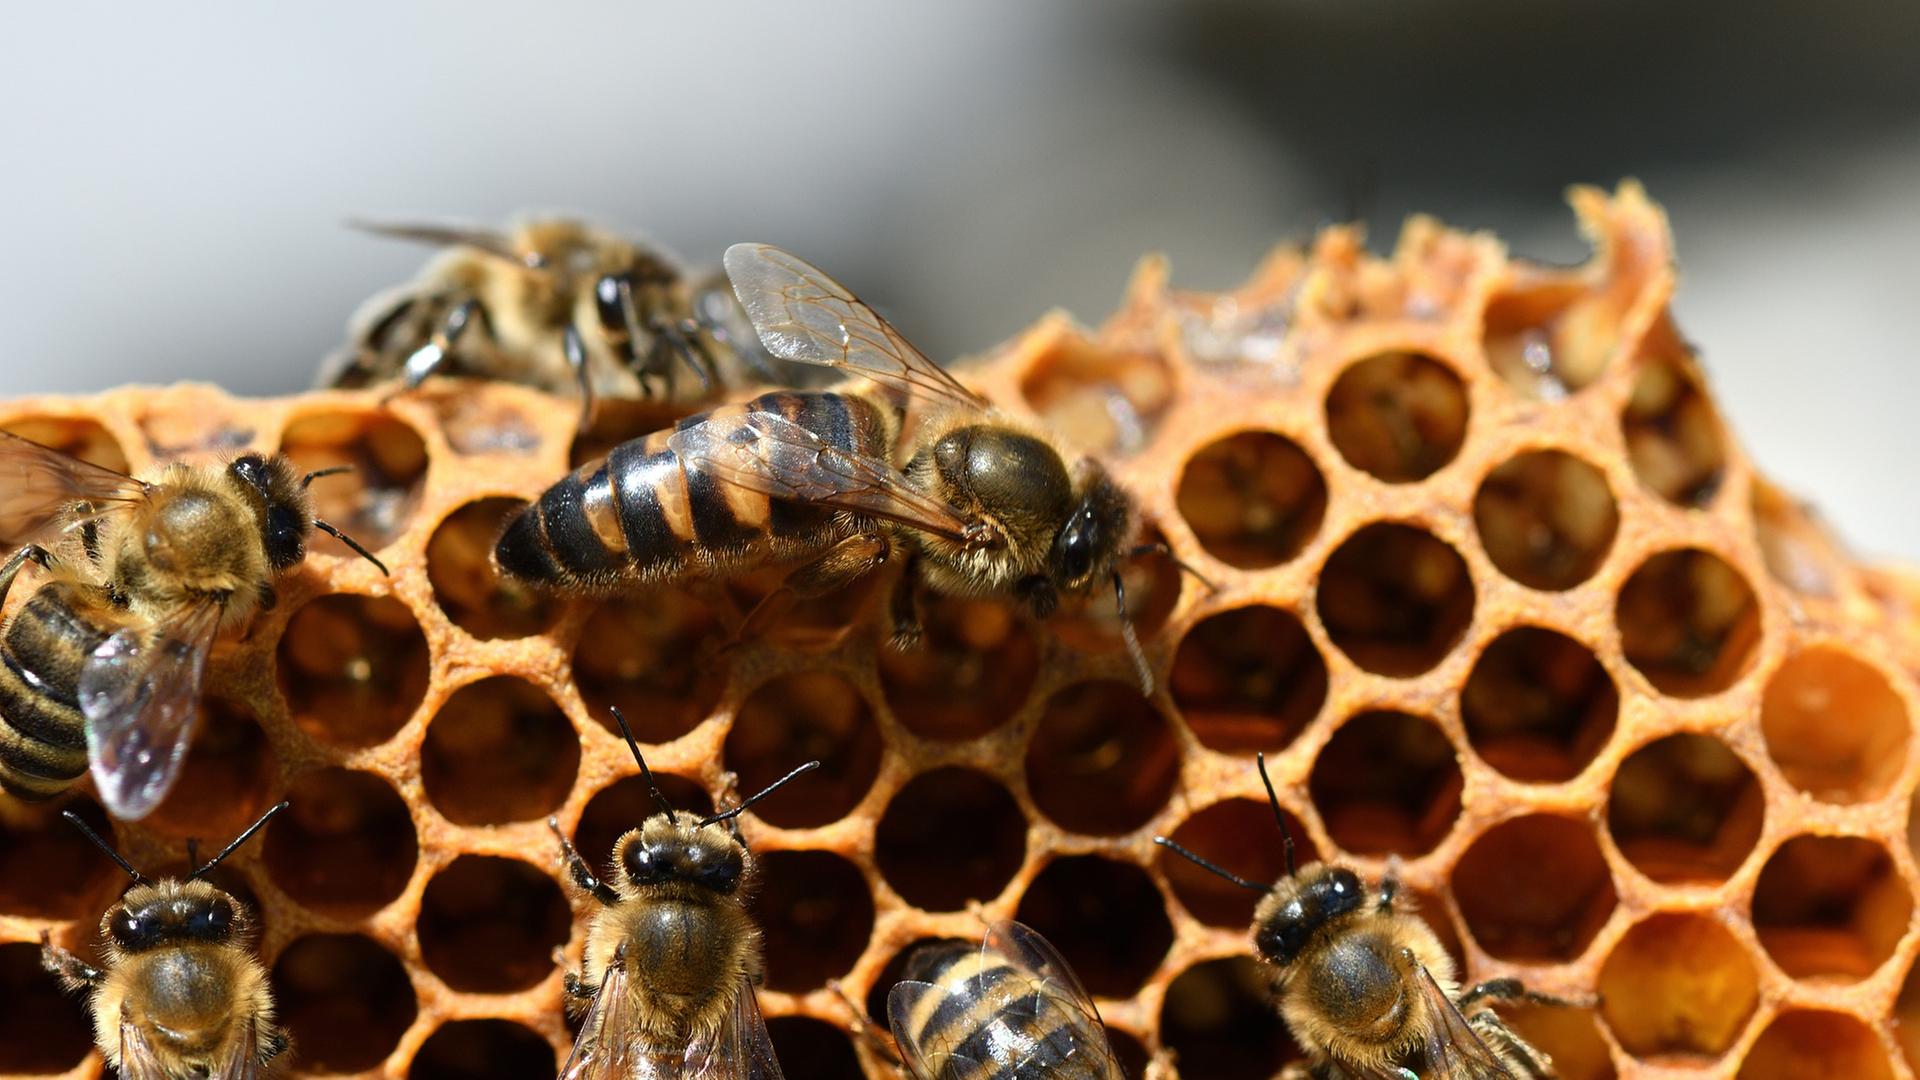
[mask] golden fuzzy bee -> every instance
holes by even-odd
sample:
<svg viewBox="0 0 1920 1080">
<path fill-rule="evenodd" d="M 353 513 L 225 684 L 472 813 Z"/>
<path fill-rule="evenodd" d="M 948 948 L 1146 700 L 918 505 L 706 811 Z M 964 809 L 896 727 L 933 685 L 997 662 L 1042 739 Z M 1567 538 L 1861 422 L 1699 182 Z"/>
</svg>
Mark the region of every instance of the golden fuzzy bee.
<svg viewBox="0 0 1920 1080">
<path fill-rule="evenodd" d="M 509 232 L 424 225 L 363 225 L 377 234 L 449 247 L 416 280 L 373 298 L 352 320 L 348 345 L 330 361 L 320 380 L 324 386 L 351 387 L 396 382 L 411 389 L 433 373 L 460 373 L 522 383 L 560 394 L 578 388 L 586 417 L 596 397 L 705 401 L 718 390 L 795 377 L 763 352 L 722 280 L 689 280 L 667 254 L 569 219 L 530 219 Z M 689 382 L 675 378 L 683 365 L 693 377 Z"/>
<path fill-rule="evenodd" d="M 1062 598 L 1110 580 L 1129 647 L 1146 683 L 1151 681 L 1127 618 L 1118 565 L 1125 556 L 1164 547 L 1129 548 L 1140 527 L 1134 503 L 1097 460 L 1069 450 L 1043 429 L 995 410 L 913 346 L 850 291 L 799 258 L 768 245 L 740 244 L 726 251 L 725 268 L 765 347 L 779 358 L 865 377 L 827 391 L 783 390 L 686 418 L 673 427 L 623 444 L 554 485 L 510 522 L 494 551 L 501 572 L 528 583 L 558 590 L 606 593 L 660 581 L 724 577 L 769 564 L 796 564 L 782 590 L 804 598 L 834 591 L 897 559 L 905 565 L 891 602 L 895 646 L 907 647 L 921 635 L 916 593 L 920 585 L 960 596 L 1017 598 L 1044 619 Z"/>
<path fill-rule="evenodd" d="M 910 954 L 902 979 L 889 991 L 889 1024 L 908 1071 L 915 1080 L 1123 1080 L 1125 1075 L 1112 1050 L 1096 1006 L 1063 957 L 1039 933 L 1015 921 L 993 923 L 978 947 L 957 941 L 929 943 Z M 1150 1078 L 1165 1075 L 1157 1063 L 1147 1071 Z"/>
<path fill-rule="evenodd" d="M 1252 926 L 1256 955 L 1275 970 L 1281 1016 L 1310 1059 L 1305 1067 L 1292 1066 L 1283 1076 L 1332 1080 L 1416 1080 L 1412 1065 L 1423 1064 L 1431 1080 L 1553 1080 L 1552 1060 L 1512 1031 L 1488 1005 L 1500 999 L 1569 1007 L 1577 1003 L 1527 990 L 1517 979 L 1499 978 L 1463 990 L 1455 983 L 1454 963 L 1429 925 L 1395 901 L 1400 884 L 1391 868 L 1371 898 L 1352 869 L 1322 862 L 1296 868 L 1292 841 L 1261 754 L 1258 765 L 1284 843 L 1286 874 L 1271 888 L 1240 878 L 1161 836 L 1155 841 L 1238 886 L 1262 893 Z"/>
<path fill-rule="evenodd" d="M 211 860 L 179 879 L 149 880 L 69 810 L 63 815 L 132 877 L 135 884 L 100 920 L 105 944 L 105 969 L 95 969 L 73 954 L 52 945 L 48 934 L 42 931 L 42 964 L 71 991 L 86 991 L 100 1052 L 123 1080 L 257 1080 L 290 1043 L 276 1023 L 266 970 L 253 954 L 254 922 L 246 907 L 202 878 L 288 804 L 272 807 Z"/>
<path fill-rule="evenodd" d="M 27 563 L 36 562 L 50 574 L 0 632 L 0 788 L 21 799 L 47 799 L 73 785 L 90 766 L 101 800 L 117 818 L 138 819 L 154 809 L 176 781 L 197 720 L 199 695 L 209 649 L 221 629 L 239 626 L 275 600 L 274 580 L 302 560 L 313 528 L 334 535 L 386 572 L 376 558 L 313 513 L 306 485 L 322 472 L 300 476 L 285 457 L 246 453 L 224 467 L 175 465 L 150 482 L 91 464 L 11 434 L 0 433 L 0 537 L 29 541 L 0 568 L 0 604 Z"/>
<path fill-rule="evenodd" d="M 548 823 L 559 841 L 566 870 L 576 886 L 600 902 L 588 930 L 582 971 L 564 980 L 570 1009 L 584 1009 L 580 1035 L 558 1080 L 782 1080 L 754 990 L 762 975 L 758 931 L 743 907 L 755 867 L 734 822 L 743 811 L 820 762 L 809 762 L 733 808 L 700 819 L 677 813 L 658 788 L 622 715 L 613 712 L 660 810 L 616 841 L 611 880 L 598 880 L 551 817 Z"/>
</svg>

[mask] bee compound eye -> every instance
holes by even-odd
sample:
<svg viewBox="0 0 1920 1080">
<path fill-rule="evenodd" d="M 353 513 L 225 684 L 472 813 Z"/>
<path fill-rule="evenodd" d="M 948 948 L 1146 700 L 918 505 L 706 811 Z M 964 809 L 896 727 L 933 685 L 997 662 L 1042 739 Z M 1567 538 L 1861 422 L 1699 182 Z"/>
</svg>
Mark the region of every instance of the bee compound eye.
<svg viewBox="0 0 1920 1080">
<path fill-rule="evenodd" d="M 123 907 L 115 912 L 110 920 L 109 932 L 115 943 L 124 948 L 134 948 L 143 943 L 147 935 L 147 923 L 132 911 Z"/>
<path fill-rule="evenodd" d="M 666 851 L 656 846 L 636 841 L 627 848 L 623 862 L 627 876 L 632 883 L 641 885 L 654 883 L 665 879 L 671 871 Z"/>
</svg>

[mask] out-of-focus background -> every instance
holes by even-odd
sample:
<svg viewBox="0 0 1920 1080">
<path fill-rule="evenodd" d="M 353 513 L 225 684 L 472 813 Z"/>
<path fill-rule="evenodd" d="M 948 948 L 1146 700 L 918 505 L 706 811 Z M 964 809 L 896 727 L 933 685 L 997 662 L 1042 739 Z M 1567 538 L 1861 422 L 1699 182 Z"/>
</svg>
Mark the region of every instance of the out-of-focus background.
<svg viewBox="0 0 1920 1080">
<path fill-rule="evenodd" d="M 1769 473 L 1821 506 L 1861 551 L 1920 559 L 1920 433 L 1915 316 L 1920 304 L 1920 5 L 1857 0 L 1811 5 L 1725 0 L 1542 5 L 1525 0 L 971 3 L 382 4 L 358 1 L 323 5 L 42 5 L 13 13 L 0 46 L 0 394 L 94 390 L 127 380 L 205 379 L 258 395 L 302 388 L 360 300 L 412 273 L 425 253 L 343 230 L 353 214 L 497 221 L 523 208 L 567 209 L 648 234 L 697 263 L 738 239 L 769 239 L 833 269 L 940 357 L 989 347 L 1055 304 L 1095 322 L 1110 310 L 1138 253 L 1168 251 L 1181 287 L 1236 283 L 1270 244 L 1357 214 L 1385 249 L 1408 211 L 1501 231 L 1518 253 L 1571 262 L 1585 255 L 1560 196 L 1566 184 L 1639 176 L 1672 213 L 1686 278 L 1677 308 L 1733 423 Z"/>
</svg>

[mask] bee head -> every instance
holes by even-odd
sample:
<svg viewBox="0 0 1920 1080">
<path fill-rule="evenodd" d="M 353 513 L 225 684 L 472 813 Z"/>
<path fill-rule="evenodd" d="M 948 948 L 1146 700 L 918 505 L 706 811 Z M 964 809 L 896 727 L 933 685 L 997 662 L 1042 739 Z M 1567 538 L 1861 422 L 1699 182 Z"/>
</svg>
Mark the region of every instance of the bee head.
<svg viewBox="0 0 1920 1080">
<path fill-rule="evenodd" d="M 193 943 L 220 944 L 236 940 L 250 931 L 251 917 L 229 895 L 205 881 L 164 881 L 136 886 L 102 916 L 102 930 L 121 953 L 134 954 L 163 946 Z"/>
<path fill-rule="evenodd" d="M 1119 561 L 1123 547 L 1129 544 L 1135 530 L 1131 500 L 1098 464 L 1088 461 L 1080 497 L 1054 539 L 1049 558 L 1050 575 L 1056 587 L 1065 592 L 1083 592 L 1097 580 L 1108 576 Z"/>
<path fill-rule="evenodd" d="M 1262 959 L 1281 967 L 1291 964 L 1315 935 L 1358 909 L 1364 901 L 1364 890 L 1356 874 L 1348 868 L 1314 863 L 1281 882 L 1260 904 L 1255 917 L 1255 947 Z"/>
<path fill-rule="evenodd" d="M 228 466 L 228 473 L 249 497 L 255 511 L 269 563 L 276 570 L 283 570 L 299 562 L 304 556 L 305 541 L 313 526 L 311 506 L 304 483 L 286 458 L 249 453 L 234 459 Z"/>
<path fill-rule="evenodd" d="M 749 858 L 744 844 L 721 823 L 702 824 L 690 817 L 671 819 L 664 813 L 649 818 L 640 829 L 630 831 L 615 845 L 615 860 L 626 883 L 636 888 L 673 884 L 693 885 L 724 896 L 736 894 L 746 874 Z"/>
</svg>

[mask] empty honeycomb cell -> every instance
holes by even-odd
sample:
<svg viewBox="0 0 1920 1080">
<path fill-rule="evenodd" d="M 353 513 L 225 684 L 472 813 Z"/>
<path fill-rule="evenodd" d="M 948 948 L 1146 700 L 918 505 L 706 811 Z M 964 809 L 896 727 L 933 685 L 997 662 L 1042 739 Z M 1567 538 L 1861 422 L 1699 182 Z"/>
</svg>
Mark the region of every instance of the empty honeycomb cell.
<svg viewBox="0 0 1920 1080">
<path fill-rule="evenodd" d="M 1328 694 L 1328 675 L 1325 663 L 1297 615 L 1278 607 L 1252 605 L 1208 615 L 1188 630 L 1176 651 L 1168 681 L 1169 691 L 1184 723 L 1205 746 L 1224 752 L 1278 751 L 1289 744 L 1319 712 Z"/>
<path fill-rule="evenodd" d="M 1874 1031 L 1853 1015 L 1825 1010 L 1795 1009 L 1781 1013 L 1762 1031 L 1743 1061 L 1736 1080 L 1802 1080 L 1806 1078 L 1844 1077 L 1848 1080 L 1893 1080 L 1894 1074 L 1890 1060 Z"/>
<path fill-rule="evenodd" d="M 1483 344 L 1490 367 L 1512 388 L 1526 397 L 1548 402 L 1561 400 L 1595 382 L 1603 373 L 1619 341 L 1618 306 L 1604 295 L 1588 294 L 1583 286 L 1569 284 L 1534 287 L 1499 293 L 1489 301 L 1483 319 Z"/>
<path fill-rule="evenodd" d="M 1359 666 L 1377 674 L 1409 678 L 1429 670 L 1446 657 L 1471 622 L 1475 603 L 1474 586 L 1465 562 L 1451 546 L 1415 526 L 1398 523 L 1374 523 L 1350 535 L 1326 561 L 1317 584 L 1316 604 L 1332 642 Z"/>
<path fill-rule="evenodd" d="M 1755 538 L 1766 568 L 1775 581 L 1801 595 L 1820 598 L 1833 598 L 1840 580 L 1850 573 L 1844 551 L 1818 520 L 1815 511 L 1757 476 L 1752 483 L 1752 510 Z"/>
<path fill-rule="evenodd" d="M 1869 976 L 1891 956 L 1907 928 L 1913 905 L 1911 893 L 1895 868 L 1888 852 L 1876 842 L 1865 838 L 1803 835 L 1784 842 L 1763 865 L 1752 899 L 1752 921 L 1762 946 L 1781 969 L 1794 978 L 1860 979 Z"/>
<path fill-rule="evenodd" d="M 863 1075 L 848 1031 L 825 1021 L 804 1016 L 784 1016 L 769 1019 L 767 1023 L 769 1035 L 786 1080 L 856 1080 Z"/>
<path fill-rule="evenodd" d="M 1635 750 L 1621 763 L 1611 786 L 1607 808 L 1608 827 L 1622 854 L 1652 880 L 1668 884 L 1709 883 L 1727 879 L 1742 865 L 1761 835 L 1765 810 L 1765 796 L 1752 770 L 1719 739 L 1706 735 L 1683 733 L 1662 737 Z"/>
<path fill-rule="evenodd" d="M 554 1049 L 542 1036 L 517 1023 L 497 1018 L 443 1022 L 418 1048 L 406 1073 L 408 1080 L 550 1080 L 558 1073 Z"/>
<path fill-rule="evenodd" d="M 0 423 L 0 430 L 57 450 L 90 463 L 123 473 L 129 472 L 129 461 L 119 442 L 104 426 L 93 420 L 77 417 L 40 417 L 28 416 Z"/>
<path fill-rule="evenodd" d="M 1581 954 L 1611 913 L 1618 899 L 1604 858 L 1587 822 L 1549 814 L 1534 814 L 1500 823 L 1477 838 L 1455 865 L 1451 878 L 1455 900 L 1474 940 L 1491 956 L 1514 961 L 1564 962 Z"/>
<path fill-rule="evenodd" d="M 1055 858 L 1035 877 L 1022 897 L 1015 917 L 1041 934 L 1057 948 L 1092 995 L 1121 998 L 1135 994 L 1158 967 L 1173 942 L 1173 932 L 1162 897 L 1147 873 L 1137 865 L 1090 855 Z"/>
<path fill-rule="evenodd" d="M 1235 956 L 1196 963 L 1175 977 L 1168 987 L 1159 1018 L 1161 1042 L 1176 1055 L 1180 1076 L 1216 1080 L 1270 1080 L 1286 1062 L 1302 1057 L 1272 1003 L 1271 974 L 1250 956 Z"/>
<path fill-rule="evenodd" d="M 1285 870 L 1283 838 L 1267 803 L 1238 797 L 1215 803 L 1189 816 L 1171 835 L 1171 840 L 1246 880 L 1264 884 L 1276 881 Z M 1198 866 L 1174 852 L 1162 850 L 1158 856 L 1158 869 L 1179 901 L 1193 917 L 1212 926 L 1244 928 L 1250 925 L 1260 896 Z M 1296 860 L 1301 866 L 1320 858 L 1297 817 L 1284 811 L 1287 830 L 1296 844 Z"/>
<path fill-rule="evenodd" d="M 847 679 L 824 671 L 804 671 L 777 677 L 759 685 L 742 704 L 722 749 L 727 768 L 736 773 L 742 794 L 756 793 L 808 760 L 819 760 L 823 766 L 798 778 L 755 806 L 753 812 L 768 822 L 786 828 L 816 827 L 842 818 L 865 797 L 878 773 L 883 743 L 869 703 Z"/>
<path fill-rule="evenodd" d="M 1453 746 L 1433 722 L 1405 713 L 1380 710 L 1357 714 L 1344 723 L 1316 758 L 1307 789 L 1332 839 L 1343 850 L 1355 853 L 1417 855 L 1432 850 L 1449 832 L 1460 813 L 1463 780 Z"/>
<path fill-rule="evenodd" d="M 1136 1038 L 1123 1030 L 1107 1027 L 1106 1032 L 1110 1049 L 1121 1068 L 1121 1077 L 1144 1077 L 1151 1057 L 1144 1045 Z"/>
<path fill-rule="evenodd" d="M 612 731 L 611 708 L 622 709 L 637 740 L 658 745 L 688 733 L 712 712 L 726 683 L 728 667 L 721 649 L 727 634 L 711 605 L 682 589 L 651 589 L 643 603 L 616 601 L 603 604 L 589 616 L 574 652 L 572 671 L 590 716 Z"/>
<path fill-rule="evenodd" d="M 1639 1058 L 1672 1064 L 1698 1064 L 1718 1058 L 1735 1043 L 1760 1001 L 1758 975 L 1744 945 L 1710 913 L 1666 912 L 1654 914 L 1630 928 L 1607 956 L 1598 975 L 1599 1010 L 1611 1032 L 1627 1052 Z"/>
<path fill-rule="evenodd" d="M 1168 721 L 1134 684 L 1099 679 L 1062 688 L 1050 698 L 1028 745 L 1025 764 L 1029 794 L 1040 810 L 1063 828 L 1094 835 L 1118 835 L 1141 827 L 1167 802 L 1179 774 L 1179 753 Z"/>
<path fill-rule="evenodd" d="M 764 934 L 767 988 L 798 993 L 822 987 L 831 979 L 844 976 L 864 952 L 873 928 L 874 905 L 867 881 L 857 866 L 838 855 L 823 851 L 783 850 L 758 855 L 758 884 L 752 911 Z"/>
<path fill-rule="evenodd" d="M 428 799 L 449 820 L 462 825 L 492 825 L 541 818 L 559 807 L 572 787 L 580 759 L 580 739 L 565 715 L 546 693 L 518 678 L 497 676 L 463 686 L 452 694 L 431 721 L 420 749 L 421 777 Z"/>
<path fill-rule="evenodd" d="M 427 571 L 437 603 L 454 623 L 476 637 L 491 639 L 524 637 L 546 629 L 557 607 L 552 597 L 500 577 L 492 561 L 492 547 L 511 516 L 528 505 L 524 500 L 498 497 L 473 501 L 453 511 L 438 525 L 427 544 Z"/>
<path fill-rule="evenodd" d="M 1147 552 L 1123 561 L 1119 568 L 1125 594 L 1125 617 L 1143 643 L 1154 639 L 1176 607 L 1183 585 L 1183 574 L 1177 562 L 1162 555 Z M 1063 595 L 1059 612 L 1045 623 L 1050 632 L 1068 647 L 1081 652 L 1118 651 L 1125 647 L 1119 609 L 1109 582 L 1101 582 L 1082 595 Z M 1139 543 L 1144 547 L 1165 542 L 1162 534 L 1150 524 L 1142 527 Z"/>
<path fill-rule="evenodd" d="M 104 811 L 89 798 L 79 798 L 58 807 L 0 808 L 0 915 L 60 920 L 91 918 L 126 880 L 125 874 L 61 817 L 58 810 L 72 810 L 101 837 L 113 841 L 116 834 Z"/>
<path fill-rule="evenodd" d="M 1507 460 L 1487 475 L 1474 498 L 1474 521 L 1483 546 L 1496 568 L 1523 585 L 1547 591 L 1565 590 L 1589 579 L 1605 560 L 1618 529 L 1619 515 L 1615 500 L 1600 470 L 1582 459 L 1560 450 L 1529 451 Z"/>
<path fill-rule="evenodd" d="M 618 839 L 628 831 L 639 828 L 648 817 L 660 812 L 642 776 L 633 775 L 610 784 L 595 794 L 584 808 L 573 837 L 576 849 L 597 874 L 610 868 L 613 849 Z M 655 772 L 654 777 L 663 795 L 674 809 L 705 817 L 714 811 L 710 794 L 697 782 L 674 774 Z M 559 858 L 556 844 L 553 858 Z"/>
<path fill-rule="evenodd" d="M 1030 623 L 1014 605 L 996 600 L 927 595 L 922 601 L 923 638 L 917 647 L 906 650 L 880 648 L 875 655 L 885 696 L 897 720 L 920 737 L 949 741 L 979 738 L 1013 716 L 1030 693 L 1040 666 L 1039 648 Z"/>
<path fill-rule="evenodd" d="M 1812 796 L 1829 802 L 1850 803 L 1874 800 L 1887 793 L 1904 767 L 1910 724 L 1906 707 L 1882 672 L 1837 647 L 1817 647 L 1804 650 L 1783 663 L 1770 678 L 1763 696 L 1760 719 L 1769 754 L 1789 782 Z"/>
<path fill-rule="evenodd" d="M 1418 353 L 1394 352 L 1366 358 L 1348 367 L 1333 385 L 1326 402 L 1327 429 L 1332 442 L 1349 464 L 1387 483 L 1406 483 L 1424 479 L 1455 459 L 1465 439 L 1470 413 L 1463 380 L 1445 364 Z"/>
<path fill-rule="evenodd" d="M 1668 501 L 1684 507 L 1704 507 L 1712 501 L 1724 479 L 1726 455 L 1720 424 L 1712 405 L 1692 371 L 1691 362 L 1659 359 L 1644 361 L 1635 376 L 1632 392 L 1621 418 L 1629 462 L 1641 482 Z"/>
<path fill-rule="evenodd" d="M 293 781 L 285 796 L 292 804 L 266 827 L 262 858 L 275 885 L 302 906 L 339 918 L 362 917 L 386 905 L 404 890 L 418 857 L 418 842 L 407 804 L 381 775 L 326 766 L 306 772 Z"/>
<path fill-rule="evenodd" d="M 1293 558 L 1318 531 L 1327 509 L 1327 490 L 1323 477 L 1311 458 L 1294 442 L 1268 430 L 1236 433 L 1204 446 L 1187 460 L 1176 494 L 1176 507 L 1204 548 L 1217 559 L 1242 569 L 1276 566 Z"/>
<path fill-rule="evenodd" d="M 1526 1004 L 1501 1004 L 1495 1009 L 1513 1030 L 1529 1043 L 1552 1058 L 1556 1080 L 1613 1080 L 1618 1074 L 1611 1057 L 1608 1043 L 1601 1033 L 1594 1013 L 1586 1009 Z"/>
<path fill-rule="evenodd" d="M 376 745 L 394 736 L 418 708 L 427 691 L 430 675 L 429 648 L 425 637 L 407 606 L 392 598 L 333 593 L 311 600 L 292 616 L 278 643 L 277 677 L 294 721 L 311 737 L 334 746 L 353 748 Z"/>
<path fill-rule="evenodd" d="M 1025 861 L 1027 822 L 1016 801 L 999 782 L 970 768 L 948 767 L 917 776 L 892 797 L 875 830 L 874 851 L 876 863 L 888 883 L 907 903 L 931 911 L 960 911 L 970 901 L 991 899 L 999 894 Z"/>
<path fill-rule="evenodd" d="M 210 697 L 201 700 L 200 719 L 176 786 L 142 823 L 147 827 L 173 837 L 237 835 L 267 807 L 279 771 L 263 731 L 246 708 L 225 699 Z"/>
<path fill-rule="evenodd" d="M 9 1076 L 59 1074 L 78 1066 L 93 1047 L 92 1026 L 79 994 L 68 994 L 41 965 L 41 949 L 37 943 L 16 942 L 0 945 L 0 1017 L 0 1073 Z"/>
<path fill-rule="evenodd" d="M 1697 697 L 1718 693 L 1733 685 L 1748 670 L 1761 633 L 1759 606 L 1754 594 L 1740 573 L 1715 554 L 1697 548 L 1664 551 L 1643 561 L 1619 592 L 1616 615 L 1622 650 L 1630 663 L 1659 691 L 1677 697 Z"/>
<path fill-rule="evenodd" d="M 449 380 L 443 383 L 430 382 L 410 392 L 412 399 L 425 402 L 432 411 L 448 446 L 458 455 L 467 456 L 491 454 L 531 455 L 541 444 L 541 434 L 536 413 L 514 394 L 494 396 L 472 394 L 468 380 Z"/>
<path fill-rule="evenodd" d="M 1587 646 L 1561 633 L 1541 627 L 1525 626 L 1508 630 L 1488 645 L 1478 658 L 1460 694 L 1461 717 L 1471 746 L 1481 758 L 1505 775 L 1521 781 L 1547 783 L 1570 780 L 1584 770 L 1611 737 L 1619 710 L 1619 696 L 1612 678 Z"/>
<path fill-rule="evenodd" d="M 463 854 L 432 878 L 423 894 L 416 929 L 421 957 L 428 968 L 455 991 L 501 994 L 524 990 L 540 982 L 553 970 L 555 950 L 568 942 L 573 914 L 557 881 L 520 859 Z"/>
<path fill-rule="evenodd" d="M 1164 357 L 1155 352 L 1110 350 L 1076 335 L 1062 335 L 1031 363 L 1020 382 L 1021 395 L 1052 431 L 1086 451 L 1124 456 L 1136 453 L 1148 444 L 1175 391 L 1174 373 Z"/>
<path fill-rule="evenodd" d="M 405 970 L 398 959 L 367 936 L 344 933 L 318 933 L 299 938 L 282 950 L 272 969 L 271 982 L 278 1015 L 297 1047 L 302 1071 L 356 1073 L 376 1067 L 390 1055 L 417 1014 L 417 1000 Z"/>
<path fill-rule="evenodd" d="M 304 473 L 349 465 L 351 472 L 319 479 L 310 487 L 315 513 L 374 551 L 384 547 L 403 534 L 418 503 L 429 462 L 423 439 L 410 425 L 383 411 L 333 409 L 306 413 L 291 420 L 281 436 L 280 450 Z M 332 536 L 315 535 L 312 549 L 336 556 L 358 557 Z"/>
</svg>

